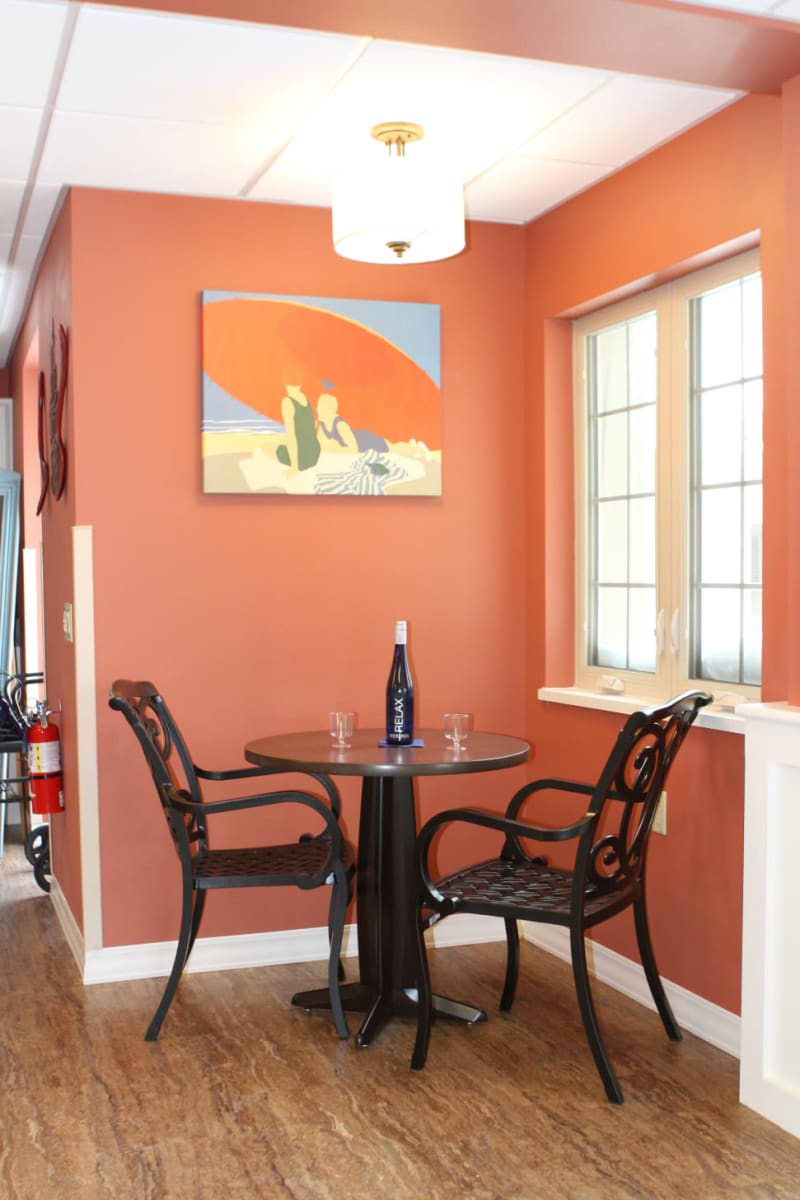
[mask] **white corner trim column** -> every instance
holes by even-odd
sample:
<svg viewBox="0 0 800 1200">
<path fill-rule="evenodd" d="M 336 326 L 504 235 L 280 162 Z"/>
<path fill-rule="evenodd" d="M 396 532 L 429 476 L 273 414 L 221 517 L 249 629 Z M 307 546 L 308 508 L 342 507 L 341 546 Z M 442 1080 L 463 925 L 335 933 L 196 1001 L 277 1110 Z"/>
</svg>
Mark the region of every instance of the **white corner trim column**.
<svg viewBox="0 0 800 1200">
<path fill-rule="evenodd" d="M 745 705 L 736 710 L 745 718 L 745 793 L 740 1102 L 800 1138 L 800 920 L 800 710 L 781 703 Z"/>
<path fill-rule="evenodd" d="M 99 822 L 99 788 L 98 784 L 93 555 L 93 530 L 91 526 L 73 526 L 73 629 L 75 658 L 76 716 L 83 922 L 83 942 L 85 951 L 99 949 L 103 946 L 102 926 L 101 877 Z"/>
</svg>

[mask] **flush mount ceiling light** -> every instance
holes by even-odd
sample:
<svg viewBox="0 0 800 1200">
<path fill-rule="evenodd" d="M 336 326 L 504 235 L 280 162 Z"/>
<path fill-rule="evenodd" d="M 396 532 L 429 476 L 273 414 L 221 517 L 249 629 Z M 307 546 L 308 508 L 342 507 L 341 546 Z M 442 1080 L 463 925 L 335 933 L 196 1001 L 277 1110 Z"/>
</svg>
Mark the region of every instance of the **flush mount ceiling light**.
<svg viewBox="0 0 800 1200">
<path fill-rule="evenodd" d="M 387 147 L 389 153 L 370 164 L 339 175 L 334 181 L 332 201 L 333 243 L 337 253 L 350 259 L 379 264 L 417 263 L 441 260 L 458 254 L 465 246 L 463 187 L 461 181 L 443 168 L 405 153 L 406 145 L 424 138 L 423 126 L 405 122 L 386 122 L 373 126 L 370 135 Z"/>
</svg>

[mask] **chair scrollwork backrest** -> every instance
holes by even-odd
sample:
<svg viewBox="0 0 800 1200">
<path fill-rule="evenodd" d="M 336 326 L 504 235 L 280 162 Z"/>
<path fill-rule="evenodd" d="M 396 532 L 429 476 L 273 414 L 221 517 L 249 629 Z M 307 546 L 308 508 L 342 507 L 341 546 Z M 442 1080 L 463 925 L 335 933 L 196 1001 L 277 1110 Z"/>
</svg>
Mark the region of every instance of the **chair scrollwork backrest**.
<svg viewBox="0 0 800 1200">
<path fill-rule="evenodd" d="M 170 789 L 183 789 L 187 794 L 187 798 L 198 803 L 202 802 L 202 794 L 192 758 L 176 723 L 158 690 L 152 683 L 118 680 L 112 685 L 109 703 L 111 707 L 123 713 L 140 743 L 152 775 L 174 842 L 179 850 L 186 845 L 185 838 L 201 847 L 206 843 L 206 828 L 202 815 L 182 814 L 169 803 Z"/>
<path fill-rule="evenodd" d="M 650 834 L 658 805 L 672 763 L 699 710 L 713 699 L 708 693 L 688 691 L 665 706 L 632 714 L 622 728 L 592 796 L 588 810 L 596 819 L 589 828 L 576 863 L 576 876 L 582 877 L 582 888 L 603 892 L 637 883 L 641 878 Z"/>
</svg>

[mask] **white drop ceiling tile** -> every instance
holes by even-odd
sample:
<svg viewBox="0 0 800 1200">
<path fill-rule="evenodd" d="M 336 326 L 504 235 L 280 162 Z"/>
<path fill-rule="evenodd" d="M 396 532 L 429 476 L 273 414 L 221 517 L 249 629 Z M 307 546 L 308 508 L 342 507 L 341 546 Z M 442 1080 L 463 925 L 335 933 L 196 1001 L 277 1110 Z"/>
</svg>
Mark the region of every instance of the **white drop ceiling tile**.
<svg viewBox="0 0 800 1200">
<path fill-rule="evenodd" d="M 16 224 L 17 217 L 24 193 L 24 183 L 20 181 L 10 181 L 0 180 L 0 233 L 13 234 Z"/>
<path fill-rule="evenodd" d="M 47 98 L 53 69 L 56 62 L 61 36 L 69 6 L 65 3 L 38 3 L 33 0 L 0 0 L 0 46 L 2 50 L 2 68 L 0 72 L 0 104 L 35 107 L 43 105 Z"/>
<path fill-rule="evenodd" d="M 764 14 L 774 5 L 775 0 L 677 0 L 685 6 L 695 7 L 699 6 L 721 10 L 727 10 L 753 14 Z"/>
<path fill-rule="evenodd" d="M 620 166 L 678 134 L 738 98 L 738 93 L 628 76 L 617 76 L 520 147 L 517 153 L 536 157 Z"/>
<path fill-rule="evenodd" d="M 9 314 L 17 314 L 22 315 L 24 302 L 31 282 L 31 272 L 9 267 L 3 275 L 4 293 L 0 301 L 3 305 L 3 317 L 0 327 L 3 335 L 9 332 L 9 325 L 13 326 L 13 322 L 8 321 Z M 0 357 L 0 361 L 6 362 L 5 357 Z"/>
<path fill-rule="evenodd" d="M 334 171 L 330 169 L 322 170 L 316 162 L 301 158 L 285 163 L 282 158 L 253 187 L 246 196 L 251 200 L 329 208 L 331 201 Z"/>
<path fill-rule="evenodd" d="M 28 279 L 32 271 L 42 247 L 42 239 L 32 237 L 21 237 L 17 244 L 13 265 L 10 261 L 11 248 L 13 240 L 11 236 L 3 235 L 0 239 L 0 268 L 5 269 L 9 281 L 22 274 Z"/>
<path fill-rule="evenodd" d="M 511 157 L 466 188 L 467 215 L 471 219 L 525 223 L 599 181 L 611 172 L 609 168 L 595 165 L 539 160 L 527 157 Z"/>
<path fill-rule="evenodd" d="M 235 21 L 203 19 L 85 5 L 80 13 L 58 101 L 59 110 L 157 118 L 258 129 L 267 144 L 262 149 L 261 158 L 289 135 L 297 121 L 345 67 L 360 39 L 338 35 L 281 29 Z"/>
<path fill-rule="evenodd" d="M 783 0 L 783 3 L 776 4 L 770 14 L 782 20 L 796 21 L 800 23 L 800 0 Z"/>
<path fill-rule="evenodd" d="M 236 132 L 221 126 L 57 112 L 53 118 L 38 173 L 39 182 L 52 186 L 67 184 L 159 192 L 234 196 L 253 170 L 256 163 Z"/>
<path fill-rule="evenodd" d="M 22 273 L 29 277 L 35 265 L 42 246 L 42 241 L 39 237 L 22 236 L 18 243 L 14 261 L 14 270 Z"/>
<path fill-rule="evenodd" d="M 37 182 L 31 194 L 22 231 L 24 235 L 28 235 L 41 238 L 47 232 L 54 212 L 58 204 L 62 189 L 57 186 L 45 186 Z"/>
<path fill-rule="evenodd" d="M 42 119 L 41 110 L 30 108 L 20 108 L 0 106 L 0 178 L 9 179 L 22 179 L 26 178 L 31 165 L 37 137 Z"/>
<path fill-rule="evenodd" d="M 308 121 L 252 194 L 267 199 L 291 189 L 304 160 L 313 161 L 328 190 L 335 171 L 386 152 L 369 137 L 372 125 L 389 120 L 413 121 L 425 127 L 425 139 L 406 150 L 423 158 L 457 162 L 465 180 L 487 168 L 600 85 L 610 76 L 604 72 L 492 55 L 458 53 L 443 49 L 376 42 L 370 45 L 323 107 Z"/>
</svg>

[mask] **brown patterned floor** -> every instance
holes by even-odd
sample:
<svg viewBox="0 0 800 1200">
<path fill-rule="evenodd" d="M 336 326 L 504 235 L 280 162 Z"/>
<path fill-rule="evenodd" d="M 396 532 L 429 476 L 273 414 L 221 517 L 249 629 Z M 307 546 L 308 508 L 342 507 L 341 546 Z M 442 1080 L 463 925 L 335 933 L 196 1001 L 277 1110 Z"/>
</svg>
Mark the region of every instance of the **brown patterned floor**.
<svg viewBox="0 0 800 1200">
<path fill-rule="evenodd" d="M 604 986 L 597 991 L 609 1049 L 627 1099 L 622 1108 L 608 1105 L 583 1038 L 567 966 L 526 945 L 517 1004 L 511 1016 L 497 1014 L 503 956 L 497 944 L 437 951 L 431 963 L 438 990 L 483 1004 L 491 1011 L 488 1024 L 472 1028 L 442 1023 L 435 1026 L 426 1071 L 409 1071 L 413 1026 L 397 1020 L 365 1051 L 337 1039 L 328 1015 L 307 1016 L 287 1005 L 292 991 L 324 983 L 323 963 L 187 976 L 156 1044 L 142 1040 L 162 987 L 158 980 L 82 987 L 47 896 L 36 887 L 18 847 L 10 846 L 0 866 L 0 1196 L 5 1200 L 356 1200 L 728 1200 L 799 1200 L 800 1143 L 737 1103 L 737 1061 L 690 1036 L 677 1046 L 666 1039 L 656 1016 Z"/>
</svg>

